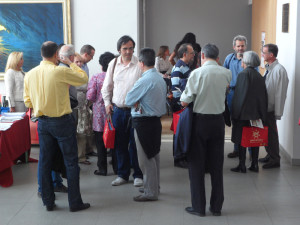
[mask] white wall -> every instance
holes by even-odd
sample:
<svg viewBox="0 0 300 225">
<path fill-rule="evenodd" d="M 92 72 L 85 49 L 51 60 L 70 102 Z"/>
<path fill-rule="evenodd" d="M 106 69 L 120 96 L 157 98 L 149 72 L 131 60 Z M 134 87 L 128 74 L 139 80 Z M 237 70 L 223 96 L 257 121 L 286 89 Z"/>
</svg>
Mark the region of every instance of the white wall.
<svg viewBox="0 0 300 225">
<path fill-rule="evenodd" d="M 279 141 L 282 148 L 287 153 L 289 158 L 293 164 L 297 164 L 298 158 L 300 161 L 300 153 L 299 149 L 300 143 L 300 130 L 298 125 L 298 119 L 300 115 L 299 93 L 300 81 L 299 74 L 300 70 L 299 66 L 296 69 L 296 61 L 299 64 L 299 50 L 297 54 L 296 52 L 297 42 L 299 47 L 300 39 L 300 33 L 299 29 L 297 30 L 300 26 L 297 22 L 297 17 L 300 18 L 297 14 L 299 6 L 295 0 L 277 0 L 277 8 L 276 43 L 279 49 L 278 59 L 281 64 L 286 68 L 288 74 L 289 80 L 289 84 L 285 106 L 284 110 L 284 114 L 281 120 L 277 122 L 279 134 Z M 282 33 L 282 5 L 286 3 L 290 3 L 289 33 Z"/>
<path fill-rule="evenodd" d="M 300 21 L 300 0 L 298 0 L 297 3 L 297 16 L 296 21 L 298 21 L 296 28 L 296 45 L 295 52 L 296 50 L 295 63 L 295 84 L 294 109 L 294 134 L 294 140 L 293 144 L 294 144 L 293 152 L 293 156 L 295 164 L 300 165 L 300 126 L 296 124 L 299 119 L 300 115 Z"/>
<path fill-rule="evenodd" d="M 96 50 L 94 58 L 88 65 L 90 73 L 90 77 L 95 74 L 101 71 L 98 60 L 100 55 L 106 51 L 110 51 L 115 54 L 117 54 L 117 42 L 120 37 L 124 35 L 130 35 L 136 42 L 138 35 L 138 4 L 137 0 L 82 0 L 71 0 L 72 31 L 73 44 L 75 45 L 75 49 L 79 52 L 81 47 L 86 44 L 92 45 Z"/>
<path fill-rule="evenodd" d="M 175 46 L 183 37 L 185 33 L 190 32 L 195 33 L 198 43 L 202 46 L 208 43 L 214 43 L 220 48 L 220 58 L 223 63 L 225 56 L 232 52 L 232 43 L 233 37 L 239 34 L 245 35 L 248 39 L 248 49 L 251 49 L 251 33 L 252 11 L 252 6 L 248 4 L 248 0 L 187 0 L 183 1 L 173 0 L 163 0 L 159 1 L 146 1 L 146 26 L 146 45 L 153 48 L 157 51 L 160 45 L 168 45 L 172 52 Z"/>
</svg>

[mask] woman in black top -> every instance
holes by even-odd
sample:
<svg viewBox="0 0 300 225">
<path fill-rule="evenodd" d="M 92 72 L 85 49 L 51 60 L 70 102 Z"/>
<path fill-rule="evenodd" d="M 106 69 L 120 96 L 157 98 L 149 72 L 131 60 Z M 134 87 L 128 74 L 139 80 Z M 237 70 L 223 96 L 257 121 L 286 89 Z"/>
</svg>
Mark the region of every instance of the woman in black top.
<svg viewBox="0 0 300 225">
<path fill-rule="evenodd" d="M 239 145 L 239 163 L 237 167 L 230 169 L 234 172 L 239 172 L 246 173 L 245 161 L 246 155 L 246 148 L 241 146 L 241 142 L 243 127 L 250 126 L 250 120 L 256 120 L 261 119 L 262 121 L 266 121 L 268 102 L 267 92 L 264 79 L 258 71 L 254 68 L 260 65 L 260 61 L 259 57 L 254 51 L 249 51 L 244 53 L 242 61 L 242 66 L 244 70 L 238 74 L 237 83 L 236 81 L 235 91 L 232 102 L 232 121 L 233 125 L 231 141 Z M 252 147 L 252 160 L 251 165 L 248 169 L 255 172 L 258 172 L 258 159 L 259 147 Z"/>
</svg>

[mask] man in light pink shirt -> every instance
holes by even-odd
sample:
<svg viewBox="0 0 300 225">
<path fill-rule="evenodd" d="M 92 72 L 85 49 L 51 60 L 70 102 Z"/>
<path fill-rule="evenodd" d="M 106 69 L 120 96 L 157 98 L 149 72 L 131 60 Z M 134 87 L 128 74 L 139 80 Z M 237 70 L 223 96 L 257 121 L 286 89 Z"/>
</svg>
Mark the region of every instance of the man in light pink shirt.
<svg viewBox="0 0 300 225">
<path fill-rule="evenodd" d="M 130 121 L 131 113 L 131 109 L 125 105 L 125 98 L 127 94 L 132 88 L 134 84 L 141 76 L 142 72 L 138 65 L 138 58 L 133 55 L 135 44 L 134 40 L 130 36 L 124 35 L 118 41 L 117 46 L 120 56 L 110 62 L 101 92 L 105 105 L 107 115 L 112 115 L 112 121 L 116 130 L 115 143 L 115 148 L 118 166 L 118 176 L 112 183 L 113 186 L 118 186 L 128 182 L 130 174 L 131 166 L 134 170 L 133 176 L 134 178 L 134 186 L 138 187 L 143 185 L 143 174 L 139 167 L 133 129 Z"/>
</svg>

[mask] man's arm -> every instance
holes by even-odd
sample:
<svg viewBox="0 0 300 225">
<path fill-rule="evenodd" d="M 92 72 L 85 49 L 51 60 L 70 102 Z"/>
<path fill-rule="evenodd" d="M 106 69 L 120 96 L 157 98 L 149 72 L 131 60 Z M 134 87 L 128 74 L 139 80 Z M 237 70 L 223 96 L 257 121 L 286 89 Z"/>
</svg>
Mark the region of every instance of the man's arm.
<svg viewBox="0 0 300 225">
<path fill-rule="evenodd" d="M 88 77 L 84 70 L 83 70 L 74 63 L 69 64 L 70 68 L 66 67 L 59 66 L 54 69 L 59 70 L 59 72 L 63 74 L 64 75 L 59 77 L 63 80 L 62 81 L 70 85 L 75 86 L 80 86 L 87 83 L 88 81 Z"/>
<path fill-rule="evenodd" d="M 234 56 L 231 54 L 227 56 L 224 61 L 223 67 L 227 68 L 228 70 L 229 68 L 230 59 Z"/>
<path fill-rule="evenodd" d="M 33 108 L 32 102 L 31 102 L 29 94 L 28 86 L 28 82 L 26 78 L 26 77 L 25 75 L 24 82 L 24 94 L 22 95 L 24 95 L 23 99 L 24 97 L 24 102 L 26 107 L 29 108 Z"/>
<path fill-rule="evenodd" d="M 275 87 L 276 87 L 275 98 L 275 112 L 274 112 L 276 120 L 280 120 L 283 113 L 285 102 L 287 94 L 287 90 L 289 81 L 288 78 L 286 70 L 284 68 L 280 68 L 276 73 L 279 73 L 275 76 L 276 82 L 275 80 L 276 84 Z"/>
<path fill-rule="evenodd" d="M 131 107 L 136 105 L 137 102 L 140 101 L 147 92 L 149 87 L 147 87 L 145 83 L 140 80 L 137 80 L 132 89 L 127 93 L 127 95 L 125 99 L 125 103 L 126 105 Z"/>
<path fill-rule="evenodd" d="M 182 106 L 186 106 L 190 103 L 193 102 L 195 97 L 197 93 L 198 87 L 198 82 L 197 80 L 194 72 L 192 72 L 187 82 L 187 84 L 184 91 L 183 92 L 180 98 L 180 99 Z"/>
<path fill-rule="evenodd" d="M 105 105 L 106 109 L 106 114 L 108 115 L 112 113 L 113 109 L 112 101 L 114 84 L 113 81 L 113 76 L 112 72 L 114 64 L 115 61 L 113 59 L 109 64 L 105 78 L 101 91 L 103 100 L 104 100 Z M 117 60 L 117 59 L 118 58 L 114 59 Z"/>
</svg>

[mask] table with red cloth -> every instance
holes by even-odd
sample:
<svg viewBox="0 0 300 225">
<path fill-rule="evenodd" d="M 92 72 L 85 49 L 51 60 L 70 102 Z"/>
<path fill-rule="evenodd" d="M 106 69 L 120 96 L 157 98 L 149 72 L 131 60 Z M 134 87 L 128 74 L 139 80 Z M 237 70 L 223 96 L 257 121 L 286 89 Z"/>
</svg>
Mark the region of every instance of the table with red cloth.
<svg viewBox="0 0 300 225">
<path fill-rule="evenodd" d="M 4 187 L 10 187 L 13 183 L 13 176 L 11 167 L 13 166 L 16 159 L 17 159 L 26 152 L 28 152 L 28 159 L 29 155 L 31 146 L 30 130 L 29 123 L 29 118 L 26 114 L 23 120 L 15 121 L 9 129 L 4 131 L 0 131 L 0 154 L 1 152 L 0 161 L 0 185 Z"/>
</svg>

